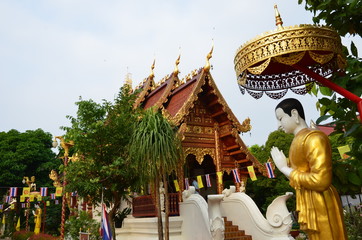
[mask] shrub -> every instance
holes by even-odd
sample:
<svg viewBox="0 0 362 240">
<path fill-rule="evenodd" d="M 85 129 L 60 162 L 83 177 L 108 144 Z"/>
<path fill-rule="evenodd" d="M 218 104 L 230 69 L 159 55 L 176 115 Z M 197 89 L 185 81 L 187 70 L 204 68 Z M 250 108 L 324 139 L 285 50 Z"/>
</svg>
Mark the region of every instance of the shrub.
<svg viewBox="0 0 362 240">
<path fill-rule="evenodd" d="M 12 238 L 10 239 L 15 240 L 26 240 L 33 235 L 34 235 L 34 232 L 32 232 L 23 230 L 21 231 L 17 231 L 12 234 Z"/>
<path fill-rule="evenodd" d="M 35 234 L 30 237 L 29 240 L 57 240 L 58 238 L 59 237 L 55 237 L 47 234 L 39 233 L 40 234 Z"/>
<path fill-rule="evenodd" d="M 349 240 L 361 240 L 362 238 L 361 234 L 362 230 L 362 213 L 361 208 L 362 210 L 362 205 L 358 205 L 360 206 L 352 206 L 348 209 L 344 211 L 344 215 L 346 227 L 347 232 Z"/>
<path fill-rule="evenodd" d="M 67 220 L 65 225 L 66 237 L 68 239 L 79 239 L 79 234 L 81 228 L 83 230 L 81 231 L 89 232 L 90 234 L 90 239 L 93 240 L 97 240 L 101 239 L 101 237 L 99 233 L 100 223 L 90 217 L 86 211 L 79 211 L 78 215 L 76 216 L 71 216 L 69 220 Z"/>
</svg>

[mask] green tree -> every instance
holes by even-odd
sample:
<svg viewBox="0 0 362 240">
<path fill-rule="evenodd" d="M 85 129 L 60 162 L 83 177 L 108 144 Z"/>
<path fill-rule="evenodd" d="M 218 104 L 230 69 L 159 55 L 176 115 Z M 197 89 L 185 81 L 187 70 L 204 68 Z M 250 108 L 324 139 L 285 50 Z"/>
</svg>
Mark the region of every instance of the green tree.
<svg viewBox="0 0 362 240">
<path fill-rule="evenodd" d="M 176 169 L 177 163 L 182 157 L 182 153 L 181 140 L 176 136 L 177 129 L 168 122 L 159 111 L 158 111 L 151 108 L 146 110 L 142 118 L 137 125 L 137 129 L 133 135 L 130 147 L 131 158 L 135 163 L 141 179 L 142 183 L 151 183 L 156 197 L 156 209 L 158 217 L 158 227 L 159 239 L 163 240 L 163 232 L 159 193 L 159 184 L 162 178 L 164 184 L 165 192 L 165 240 L 169 239 L 168 228 L 169 205 L 167 176 Z"/>
<path fill-rule="evenodd" d="M 99 203 L 103 200 L 107 205 L 112 207 L 109 213 L 110 217 L 110 222 L 114 233 L 114 226 L 113 221 L 115 214 L 120 206 L 121 201 L 129 192 L 129 188 L 137 183 L 138 176 L 132 167 L 132 163 L 128 157 L 129 152 L 128 149 L 129 142 L 135 128 L 135 124 L 138 118 L 138 110 L 133 108 L 133 104 L 136 96 L 135 92 L 132 94 L 129 85 L 124 85 L 113 103 L 104 100 L 102 103 L 97 103 L 92 100 L 81 100 L 76 103 L 78 107 L 77 117 L 67 116 L 71 122 L 71 127 L 63 127 L 66 132 L 66 138 L 76 143 L 72 149 L 78 156 L 75 161 L 69 164 L 67 168 L 67 191 L 77 191 L 80 196 L 87 198 L 95 204 Z"/>
<path fill-rule="evenodd" d="M 332 118 L 332 122 L 335 126 L 334 134 L 338 135 L 343 134 L 343 137 L 348 137 L 350 140 L 351 151 L 347 154 L 351 157 L 344 163 L 338 163 L 346 166 L 345 171 L 337 173 L 341 179 L 350 179 L 361 188 L 362 184 L 362 167 L 361 163 L 362 155 L 362 125 L 360 120 L 361 116 L 357 117 L 357 104 L 345 98 L 340 97 L 329 89 L 315 86 L 311 92 L 317 96 L 320 93 L 325 96 L 318 100 L 317 107 L 320 110 L 321 116 L 317 121 L 317 124 L 325 120 Z M 358 37 L 362 37 L 362 27 L 361 23 L 362 19 L 362 1 L 356 0 L 347 1 L 335 0 L 298 0 L 299 4 L 305 3 L 305 9 L 314 13 L 313 21 L 316 23 L 324 23 L 333 28 L 342 36 L 349 34 Z M 362 96 L 362 59 L 358 57 L 358 50 L 352 41 L 350 48 L 350 53 L 345 46 L 344 51 L 347 58 L 347 67 L 343 73 L 339 72 L 333 75 L 330 80 L 357 96 Z M 340 186 L 339 189 L 345 189 L 341 192 L 347 191 L 351 194 L 360 192 L 360 190 L 355 191 L 347 186 Z M 350 181 L 344 181 L 346 185 Z"/>
<path fill-rule="evenodd" d="M 248 178 L 247 188 L 248 186 L 247 192 L 253 199 L 262 212 L 266 213 L 267 208 L 274 199 L 278 196 L 283 195 L 287 192 L 295 191 L 289 186 L 289 181 L 276 167 L 274 171 L 276 177 L 272 179 L 262 176 L 258 176 L 258 181 L 252 181 Z M 287 134 L 281 131 L 277 130 L 269 134 L 268 138 L 264 146 L 253 145 L 249 150 L 260 162 L 265 163 L 269 159 L 270 155 L 270 151 L 272 146 L 276 146 L 285 153 L 286 157 L 288 157 L 290 145 L 293 139 L 293 134 Z M 295 210 L 295 201 L 293 197 L 291 200 L 287 201 L 287 205 L 290 211 Z"/>
<path fill-rule="evenodd" d="M 24 176 L 30 177 L 35 175 L 37 186 L 43 186 L 41 187 L 51 186 L 51 181 L 48 176 L 49 172 L 58 166 L 58 162 L 55 159 L 55 155 L 51 149 L 52 143 L 51 134 L 45 132 L 41 129 L 35 130 L 27 130 L 26 132 L 22 133 L 16 130 L 11 130 L 7 132 L 0 132 L 0 186 L 7 187 L 24 187 L 22 180 Z M 4 195 L 8 188 L 0 188 L 0 194 Z"/>
</svg>

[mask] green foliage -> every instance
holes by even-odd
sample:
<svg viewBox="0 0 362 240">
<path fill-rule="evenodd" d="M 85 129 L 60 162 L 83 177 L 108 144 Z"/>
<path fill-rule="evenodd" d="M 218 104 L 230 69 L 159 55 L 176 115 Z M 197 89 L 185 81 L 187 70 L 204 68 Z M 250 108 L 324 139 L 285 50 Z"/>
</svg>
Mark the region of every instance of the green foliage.
<svg viewBox="0 0 362 240">
<path fill-rule="evenodd" d="M 289 181 L 276 167 L 274 171 L 276 178 L 272 179 L 262 176 L 258 176 L 258 181 L 252 181 L 248 178 L 247 187 L 247 192 L 249 196 L 251 196 L 257 205 L 263 213 L 266 213 L 267 208 L 274 199 L 278 196 L 283 195 L 287 192 L 292 192 L 295 190 L 289 186 Z M 271 147 L 276 146 L 285 153 L 286 157 L 288 156 L 289 150 L 290 145 L 293 139 L 293 134 L 287 134 L 281 131 L 275 131 L 270 133 L 266 142 L 265 146 L 253 145 L 249 150 L 260 162 L 264 163 L 269 159 Z M 292 198 L 287 201 L 287 206 L 290 211 L 295 210 L 295 198 Z"/>
<path fill-rule="evenodd" d="M 181 144 L 181 140 L 176 136 L 177 128 L 173 126 L 165 119 L 160 111 L 156 111 L 152 108 L 148 108 L 145 112 L 140 120 L 137 124 L 137 129 L 132 137 L 130 148 L 130 156 L 135 165 L 141 181 L 143 184 L 151 183 L 156 197 L 156 209 L 158 217 L 158 235 L 159 239 L 163 239 L 163 231 L 159 195 L 159 183 L 160 179 L 163 179 L 165 194 L 165 235 L 165 239 L 169 239 L 168 216 L 168 207 L 169 205 L 167 176 L 176 170 L 178 160 L 183 158 L 183 152 Z"/>
<path fill-rule="evenodd" d="M 305 9 L 314 13 L 313 21 L 316 23 L 323 21 L 329 26 L 331 26 L 335 28 L 341 36 L 345 36 L 348 33 L 352 35 L 357 34 L 361 36 L 362 32 L 362 27 L 361 23 L 362 19 L 361 11 L 362 7 L 362 2 L 359 0 L 302 0 L 298 0 L 299 5 L 305 1 Z"/>
<path fill-rule="evenodd" d="M 32 232 L 23 230 L 21 231 L 14 232 L 11 238 L 13 240 L 28 240 L 33 234 L 34 236 L 34 232 Z"/>
<path fill-rule="evenodd" d="M 95 220 L 91 218 L 87 212 L 85 211 L 79 211 L 77 215 L 78 216 L 71 216 L 70 219 L 66 221 L 65 226 L 66 237 L 72 239 L 78 239 L 79 237 L 79 233 L 80 231 L 85 232 L 89 232 L 90 234 L 90 240 L 98 240 L 102 239 L 99 233 L 100 224 Z"/>
<path fill-rule="evenodd" d="M 354 160 L 356 159 L 349 158 L 342 160 L 339 152 L 338 148 L 346 145 L 350 146 L 355 142 L 354 138 L 350 137 L 344 137 L 344 134 L 340 133 L 341 134 L 334 134 L 329 137 L 331 145 L 332 150 L 333 172 L 333 184 L 337 190 L 341 194 L 348 194 L 352 195 L 355 194 L 360 193 L 361 186 L 362 172 L 362 167 L 359 161 Z"/>
<path fill-rule="evenodd" d="M 30 236 L 29 240 L 56 240 L 60 238 L 56 237 L 55 237 L 51 235 L 47 234 L 39 233 L 40 234 L 35 234 L 31 236 Z"/>
<path fill-rule="evenodd" d="M 357 107 L 356 103 L 341 97 L 335 93 L 330 91 L 326 91 L 324 87 L 319 87 L 315 86 L 311 93 L 317 96 L 319 92 L 324 96 L 318 101 L 317 106 L 322 116 L 317 120 L 317 124 L 323 121 L 329 120 L 335 126 L 335 130 L 333 134 L 340 135 L 344 138 L 348 137 L 351 150 L 348 154 L 352 157 L 343 162 L 334 161 L 334 172 L 338 177 L 338 181 L 334 181 L 338 189 L 342 193 L 355 193 L 360 192 L 362 180 L 362 167 L 361 163 L 362 155 L 362 125 L 357 116 Z M 362 36 L 362 16 L 361 12 L 362 8 L 362 1 L 356 0 L 328 0 L 324 1 L 318 0 L 299 0 L 299 4 L 305 2 L 305 6 L 307 10 L 314 12 L 315 16 L 313 20 L 317 23 L 324 21 L 329 26 L 335 29 L 342 37 L 348 33 L 354 35 Z M 358 50 L 352 41 L 350 48 L 350 53 L 345 46 L 344 51 L 346 56 L 347 66 L 344 72 L 335 73 L 330 80 L 356 96 L 357 98 L 362 95 L 362 59 L 358 57 Z"/>
<path fill-rule="evenodd" d="M 350 240 L 361 240 L 362 238 L 362 234 L 361 236 L 362 230 L 362 205 L 358 205 L 360 206 L 352 206 L 350 209 L 344 210 L 344 216 L 346 227 L 348 238 Z"/>
<path fill-rule="evenodd" d="M 101 103 L 97 103 L 91 100 L 81 100 L 76 103 L 78 109 L 76 117 L 66 116 L 71 122 L 71 127 L 63 127 L 66 132 L 66 138 L 74 141 L 75 145 L 72 150 L 77 153 L 79 157 L 77 161 L 70 163 L 66 169 L 68 182 L 67 191 L 77 191 L 80 196 L 84 197 L 93 196 L 89 199 L 94 203 L 100 203 L 103 191 L 104 200 L 107 205 L 112 202 L 113 207 L 110 213 L 112 218 L 119 206 L 121 198 L 128 193 L 127 189 L 137 183 L 137 175 L 134 171 L 132 164 L 128 159 L 128 144 L 135 128 L 135 124 L 138 118 L 138 110 L 133 108 L 133 105 L 136 95 L 130 93 L 130 89 L 127 85 L 122 87 L 114 103 L 105 100 Z"/>
<path fill-rule="evenodd" d="M 60 231 L 61 219 L 61 204 L 50 204 L 52 205 L 46 207 L 46 213 L 43 208 L 43 215 L 44 213 L 46 217 L 45 224 L 46 224 L 45 231 L 47 234 L 54 235 L 60 235 Z M 69 212 L 67 210 L 66 212 L 66 216 L 67 216 Z M 48 199 L 44 199 L 45 202 Z"/>
<path fill-rule="evenodd" d="M 176 128 L 170 125 L 170 123 L 163 117 L 161 113 L 150 108 L 146 110 L 142 118 L 137 125 L 137 129 L 132 137 L 130 148 L 131 158 L 135 163 L 142 182 L 147 183 L 152 179 L 153 181 L 157 176 L 161 176 L 165 173 L 169 174 L 176 169 L 177 160 L 182 156 L 182 149 L 180 140 L 176 135 Z"/>
<path fill-rule="evenodd" d="M 55 240 L 59 238 L 51 235 L 42 233 L 36 234 L 33 233 L 35 232 L 25 231 L 16 231 L 18 232 L 14 232 L 11 238 L 13 240 Z"/>
<path fill-rule="evenodd" d="M 0 132 L 0 186 L 17 187 L 23 187 L 22 180 L 24 176 L 29 176 L 27 177 L 35 176 L 37 185 L 43 187 L 50 186 L 51 182 L 49 179 L 48 175 L 51 170 L 57 167 L 57 163 L 54 159 L 55 155 L 51 149 L 51 135 L 38 128 L 37 130 L 29 130 L 23 133 L 21 133 L 16 130 L 11 130 L 7 132 Z M 0 194 L 4 195 L 7 188 L 0 189 Z"/>
</svg>

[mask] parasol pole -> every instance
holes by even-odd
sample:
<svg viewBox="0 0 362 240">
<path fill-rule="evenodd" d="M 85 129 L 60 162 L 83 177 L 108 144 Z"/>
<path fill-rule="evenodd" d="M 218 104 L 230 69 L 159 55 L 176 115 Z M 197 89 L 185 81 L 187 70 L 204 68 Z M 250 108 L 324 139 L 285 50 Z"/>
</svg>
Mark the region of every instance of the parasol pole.
<svg viewBox="0 0 362 240">
<path fill-rule="evenodd" d="M 331 89 L 340 94 L 346 98 L 356 103 L 357 107 L 360 117 L 359 117 L 362 124 L 362 98 L 361 98 L 345 89 L 336 84 L 322 76 L 305 67 L 301 66 L 297 64 L 294 64 L 293 67 L 311 77 L 325 86 Z"/>
</svg>

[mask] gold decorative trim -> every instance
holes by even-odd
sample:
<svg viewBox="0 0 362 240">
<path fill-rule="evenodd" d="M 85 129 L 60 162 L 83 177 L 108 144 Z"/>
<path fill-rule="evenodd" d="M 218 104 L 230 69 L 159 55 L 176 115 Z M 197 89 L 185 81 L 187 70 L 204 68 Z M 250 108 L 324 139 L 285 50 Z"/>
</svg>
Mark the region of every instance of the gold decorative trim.
<svg viewBox="0 0 362 240">
<path fill-rule="evenodd" d="M 315 53 L 311 51 L 308 52 L 311 58 L 315 61 L 322 65 L 330 61 L 334 57 L 334 53 L 326 54 L 321 54 Z"/>
<path fill-rule="evenodd" d="M 206 155 L 210 155 L 213 160 L 213 161 L 215 165 L 215 149 L 213 148 L 200 148 L 186 147 L 188 148 L 184 148 L 184 152 L 186 157 L 190 154 L 195 155 L 197 162 L 201 165 L 204 159 L 205 154 Z"/>
<path fill-rule="evenodd" d="M 136 100 L 135 99 L 134 108 L 135 108 L 139 107 L 151 90 L 155 84 L 153 80 L 153 77 L 148 77 L 150 78 L 145 79 L 140 87 L 136 88 L 137 89 L 143 88 L 142 89 L 138 96 Z"/>
<path fill-rule="evenodd" d="M 259 65 L 255 67 L 251 67 L 247 69 L 250 73 L 259 75 L 260 74 L 267 68 L 271 60 L 270 58 L 266 60 L 266 61 Z"/>
<path fill-rule="evenodd" d="M 293 53 L 288 56 L 278 56 L 274 57 L 274 61 L 275 60 L 280 63 L 287 65 L 293 65 L 297 63 L 304 57 L 305 53 L 305 51 L 301 52 L 295 53 Z"/>
<path fill-rule="evenodd" d="M 248 42 L 240 47 L 237 51 L 234 61 L 236 74 L 238 76 L 253 65 L 273 57 L 303 51 L 325 51 L 334 53 L 337 55 L 342 55 L 342 47 L 340 37 L 336 31 L 330 28 L 326 27 L 305 24 L 303 25 L 286 27 L 269 32 L 266 33 Z"/>
</svg>

